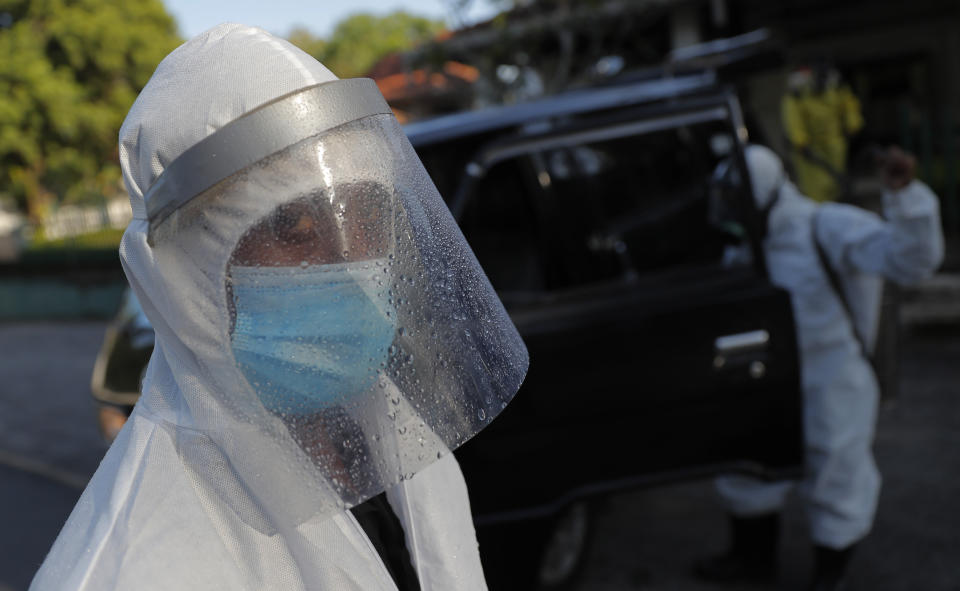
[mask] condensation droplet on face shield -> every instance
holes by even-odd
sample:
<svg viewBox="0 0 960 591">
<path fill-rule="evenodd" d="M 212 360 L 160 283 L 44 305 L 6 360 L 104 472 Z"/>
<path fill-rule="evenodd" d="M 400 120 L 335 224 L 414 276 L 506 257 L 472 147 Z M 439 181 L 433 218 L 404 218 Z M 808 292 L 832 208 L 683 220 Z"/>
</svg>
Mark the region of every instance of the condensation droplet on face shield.
<svg viewBox="0 0 960 591">
<path fill-rule="evenodd" d="M 271 429 L 256 430 L 290 457 L 291 480 L 314 483 L 329 496 L 345 495 L 347 506 L 357 502 L 352 489 L 362 484 L 361 498 L 385 489 L 402 474 L 407 478 L 448 453 L 483 427 L 515 392 L 526 368 L 525 350 L 511 323 L 394 119 L 388 115 L 351 124 L 306 140 L 271 158 L 271 163 L 249 167 L 242 183 L 228 179 L 171 215 L 171 227 L 184 228 L 192 215 L 222 232 L 226 275 L 219 295 L 238 322 L 230 326 L 229 360 L 215 369 L 223 375 L 244 371 L 242 391 L 228 402 L 244 420 L 270 419 Z M 192 237 L 159 231 L 155 251 L 159 258 L 177 261 Z M 342 469 L 336 455 L 346 455 L 368 467 Z M 297 491 L 276 492 L 268 485 L 264 496 L 296 497 Z M 269 350 L 256 348 L 263 337 L 273 339 Z M 256 225 L 269 219 L 263 226 L 266 236 L 255 235 Z M 164 251 L 172 237 L 179 241 L 175 250 Z M 212 238 L 206 234 L 192 238 L 199 245 Z M 392 143 L 378 139 L 389 133 L 398 134 Z M 260 365 L 244 370 L 247 359 Z M 244 229 L 235 221 L 252 220 Z M 253 454 L 237 455 L 241 463 Z"/>
</svg>

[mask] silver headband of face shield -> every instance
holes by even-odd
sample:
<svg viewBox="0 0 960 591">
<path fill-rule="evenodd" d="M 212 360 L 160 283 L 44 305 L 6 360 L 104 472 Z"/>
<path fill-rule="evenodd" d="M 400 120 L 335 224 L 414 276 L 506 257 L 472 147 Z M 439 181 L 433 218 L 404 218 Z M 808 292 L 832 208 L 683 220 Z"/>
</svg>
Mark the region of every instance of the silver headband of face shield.
<svg viewBox="0 0 960 591">
<path fill-rule="evenodd" d="M 273 100 L 234 120 L 188 149 L 170 164 L 146 193 L 145 201 L 151 232 L 171 214 L 190 200 L 222 180 L 267 157 L 303 140 L 344 124 L 369 116 L 393 113 L 371 79 L 358 78 L 333 81 L 309 87 Z"/>
</svg>

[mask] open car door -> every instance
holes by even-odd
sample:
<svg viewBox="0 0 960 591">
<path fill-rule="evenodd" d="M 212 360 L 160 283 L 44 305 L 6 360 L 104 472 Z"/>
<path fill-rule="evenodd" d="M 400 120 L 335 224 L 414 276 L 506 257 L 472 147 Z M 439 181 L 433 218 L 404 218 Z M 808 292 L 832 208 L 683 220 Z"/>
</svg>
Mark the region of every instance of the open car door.
<svg viewBox="0 0 960 591">
<path fill-rule="evenodd" d="M 801 391 L 793 317 L 788 294 L 768 282 L 756 233 L 748 181 L 719 194 L 710 178 L 724 156 L 741 154 L 735 101 L 728 96 L 542 126 L 550 130 L 501 140 L 481 151 L 472 165 L 478 179 L 451 204 L 466 237 L 527 343 L 531 361 L 529 374 L 518 395 L 499 418 L 457 452 L 468 483 L 478 524 L 552 514 L 580 497 L 673 478 L 735 470 L 773 479 L 797 474 L 802 464 Z M 742 168 L 742 158 L 731 159 Z"/>
</svg>

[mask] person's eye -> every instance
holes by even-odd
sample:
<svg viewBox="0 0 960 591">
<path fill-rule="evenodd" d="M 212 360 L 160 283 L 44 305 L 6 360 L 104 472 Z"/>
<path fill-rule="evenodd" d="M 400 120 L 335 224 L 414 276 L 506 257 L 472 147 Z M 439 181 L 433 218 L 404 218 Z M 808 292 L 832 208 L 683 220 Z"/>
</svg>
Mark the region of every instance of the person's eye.
<svg viewBox="0 0 960 591">
<path fill-rule="evenodd" d="M 276 219 L 274 225 L 274 230 L 277 238 L 283 242 L 298 243 L 315 237 L 316 221 L 311 214 L 303 213 L 286 212 Z"/>
</svg>

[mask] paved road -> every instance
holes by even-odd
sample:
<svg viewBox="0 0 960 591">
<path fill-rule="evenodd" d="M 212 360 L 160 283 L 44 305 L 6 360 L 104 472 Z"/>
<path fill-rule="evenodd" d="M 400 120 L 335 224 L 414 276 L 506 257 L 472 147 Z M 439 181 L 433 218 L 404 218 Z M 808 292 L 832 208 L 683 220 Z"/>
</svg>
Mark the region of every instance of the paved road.
<svg viewBox="0 0 960 591">
<path fill-rule="evenodd" d="M 25 589 L 76 502 L 81 491 L 38 475 L 0 465 L 0 567 L 0 591 L 9 591 Z"/>
<path fill-rule="evenodd" d="M 62 323 L 0 324 L 0 591 L 25 589 L 75 503 L 85 482 L 96 468 L 106 448 L 97 431 L 95 414 L 89 393 L 89 379 L 94 359 L 105 329 L 105 323 Z"/>
<path fill-rule="evenodd" d="M 0 324 L 0 591 L 24 590 L 75 502 L 83 481 L 93 472 L 106 448 L 97 434 L 87 381 L 105 326 L 101 323 L 45 324 Z M 960 591 L 960 328 L 915 331 L 905 340 L 902 397 L 898 405 L 883 409 L 878 432 L 877 457 L 886 481 L 874 534 L 864 545 L 853 567 L 853 589 L 880 591 Z M 593 547 L 578 591 L 707 591 L 714 588 L 696 584 L 686 575 L 691 560 L 719 549 L 723 545 L 724 519 L 713 499 L 709 483 L 699 482 L 617 495 L 599 509 Z M 801 508 L 794 502 L 787 515 L 780 589 L 803 590 L 810 561 Z"/>
</svg>

